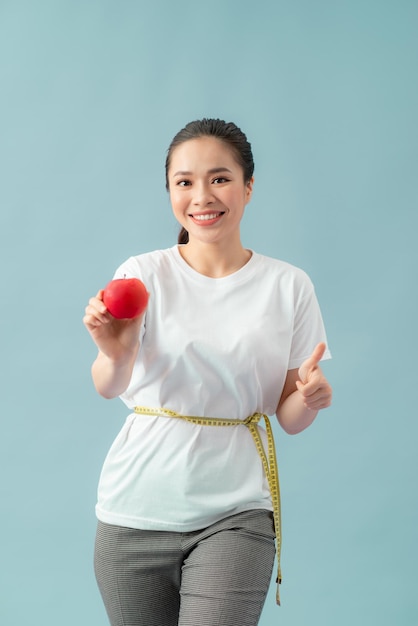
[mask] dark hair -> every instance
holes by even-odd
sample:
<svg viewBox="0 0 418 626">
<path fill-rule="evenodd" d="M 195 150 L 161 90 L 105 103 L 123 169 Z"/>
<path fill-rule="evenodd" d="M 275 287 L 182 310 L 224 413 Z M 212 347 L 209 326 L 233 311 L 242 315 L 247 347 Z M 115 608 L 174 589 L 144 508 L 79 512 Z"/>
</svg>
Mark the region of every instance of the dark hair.
<svg viewBox="0 0 418 626">
<path fill-rule="evenodd" d="M 218 139 L 226 144 L 231 148 L 238 163 L 243 168 L 244 182 L 249 182 L 253 176 L 254 168 L 254 164 L 251 145 L 248 141 L 246 136 L 234 123 L 225 121 L 218 119 L 203 118 L 189 123 L 175 135 L 168 149 L 165 166 L 166 180 L 166 189 L 169 189 L 168 175 L 172 154 L 175 148 L 184 142 L 202 137 L 213 137 Z M 183 244 L 188 243 L 189 236 L 187 230 L 182 227 L 178 237 L 178 243 Z"/>
</svg>

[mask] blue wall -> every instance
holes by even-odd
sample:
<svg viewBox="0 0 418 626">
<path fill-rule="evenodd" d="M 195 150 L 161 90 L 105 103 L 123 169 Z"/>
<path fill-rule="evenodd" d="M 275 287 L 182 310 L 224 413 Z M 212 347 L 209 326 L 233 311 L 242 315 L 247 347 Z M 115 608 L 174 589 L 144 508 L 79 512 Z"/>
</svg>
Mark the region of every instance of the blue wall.
<svg viewBox="0 0 418 626">
<path fill-rule="evenodd" d="M 2 571 L 0 621 L 8 626 L 103 625 L 107 623 L 92 571 L 95 491 L 102 461 L 127 412 L 119 400 L 106 401 L 95 395 L 88 370 L 96 352 L 81 321 L 86 300 L 109 280 L 116 266 L 130 255 L 174 244 L 178 230 L 165 191 L 163 165 L 169 140 L 187 121 L 204 115 L 238 122 L 252 142 L 256 163 L 256 188 L 243 225 L 244 245 L 303 267 L 315 281 L 334 358 L 324 367 L 335 388 L 335 402 L 306 432 L 292 438 L 275 428 L 282 484 L 284 534 L 282 608 L 275 608 L 272 586 L 260 626 L 278 623 L 288 626 L 417 625 L 417 413 L 415 400 L 417 333 L 417 118 L 418 4 L 412 0 L 324 0 L 194 1 L 4 0 L 0 1 L 0 248 L 3 283 L 1 291 L 1 485 Z"/>
</svg>

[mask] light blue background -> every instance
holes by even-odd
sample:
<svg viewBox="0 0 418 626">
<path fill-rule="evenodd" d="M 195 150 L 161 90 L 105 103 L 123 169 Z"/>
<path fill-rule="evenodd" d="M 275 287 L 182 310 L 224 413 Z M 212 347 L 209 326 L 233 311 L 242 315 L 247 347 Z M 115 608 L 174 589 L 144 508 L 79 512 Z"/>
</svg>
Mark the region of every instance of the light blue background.
<svg viewBox="0 0 418 626">
<path fill-rule="evenodd" d="M 418 3 L 414 0 L 252 0 L 175 1 L 1 0 L 0 5 L 0 87 L 1 323 L 1 547 L 0 622 L 5 625 L 100 626 L 107 623 L 92 571 L 95 491 L 103 457 L 127 414 L 120 400 L 106 401 L 95 395 L 88 371 L 96 351 L 81 321 L 87 298 L 107 283 L 117 265 L 129 255 L 173 245 L 178 231 L 164 187 L 164 154 L 171 138 L 188 120 L 216 115 L 241 125 L 252 143 L 256 162 L 256 188 L 243 225 L 244 245 L 303 267 L 315 281 L 334 359 L 324 367 L 335 389 L 334 403 L 307 432 L 292 438 L 275 428 L 282 484 L 284 541 L 282 607 L 275 608 L 272 585 L 260 626 L 418 625 L 417 566 L 418 551 L 416 362 L 417 340 L 417 119 Z"/>
</svg>

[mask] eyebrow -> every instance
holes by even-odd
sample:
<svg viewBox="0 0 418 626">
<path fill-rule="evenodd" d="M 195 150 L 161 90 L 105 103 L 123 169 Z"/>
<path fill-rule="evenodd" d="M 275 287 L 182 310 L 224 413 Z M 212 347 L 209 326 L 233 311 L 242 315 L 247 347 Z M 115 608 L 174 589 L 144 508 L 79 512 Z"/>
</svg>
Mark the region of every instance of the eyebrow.
<svg viewBox="0 0 418 626">
<path fill-rule="evenodd" d="M 226 167 L 217 167 L 211 169 L 207 171 L 208 174 L 212 174 L 224 172 L 228 172 L 232 174 L 232 171 Z M 189 176 L 193 174 L 192 172 L 188 171 L 178 171 L 172 175 L 174 176 L 172 177 L 181 176 Z"/>
</svg>

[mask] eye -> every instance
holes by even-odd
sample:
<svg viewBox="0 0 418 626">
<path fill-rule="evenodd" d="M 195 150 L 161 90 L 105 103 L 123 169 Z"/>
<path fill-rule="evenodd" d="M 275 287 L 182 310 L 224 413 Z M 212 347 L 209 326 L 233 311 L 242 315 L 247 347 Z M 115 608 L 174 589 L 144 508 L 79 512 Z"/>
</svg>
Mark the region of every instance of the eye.
<svg viewBox="0 0 418 626">
<path fill-rule="evenodd" d="M 177 186 L 184 187 L 191 185 L 191 182 L 188 180 L 179 180 L 176 184 Z"/>
<path fill-rule="evenodd" d="M 229 181 L 230 180 L 224 177 L 218 177 L 211 181 L 215 184 L 221 184 Z"/>
</svg>

